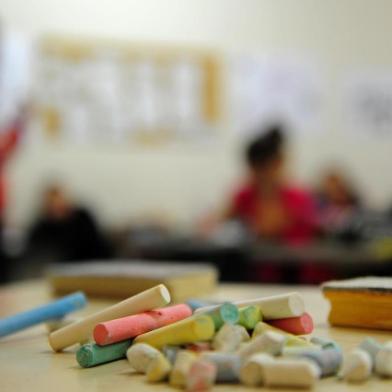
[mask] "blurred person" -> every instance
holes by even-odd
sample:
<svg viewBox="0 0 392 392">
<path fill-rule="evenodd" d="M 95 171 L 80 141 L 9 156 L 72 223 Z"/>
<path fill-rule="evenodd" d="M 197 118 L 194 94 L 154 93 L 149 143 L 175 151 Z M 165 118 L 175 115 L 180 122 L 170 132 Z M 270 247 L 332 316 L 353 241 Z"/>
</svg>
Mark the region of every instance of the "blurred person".
<svg viewBox="0 0 392 392">
<path fill-rule="evenodd" d="M 285 134 L 281 126 L 271 126 L 248 144 L 245 151 L 245 158 L 248 170 L 248 175 L 244 183 L 231 199 L 225 218 L 240 220 L 255 236 L 269 240 L 275 240 L 290 244 L 297 244 L 306 243 L 312 240 L 316 233 L 315 205 L 311 194 L 298 186 L 293 186 L 288 179 L 286 173 Z"/>
<path fill-rule="evenodd" d="M 91 212 L 80 206 L 75 205 L 66 195 L 63 189 L 57 185 L 51 185 L 45 191 L 43 195 L 42 209 L 37 220 L 32 226 L 30 230 L 28 244 L 28 257 L 33 259 L 38 258 L 42 258 L 46 262 L 58 262 L 108 258 L 112 253 L 108 242 L 99 228 Z"/>
<path fill-rule="evenodd" d="M 363 205 L 360 195 L 344 173 L 342 169 L 336 168 L 331 168 L 324 173 L 321 177 L 321 181 L 318 192 L 316 190 L 316 197 L 320 224 L 326 232 L 333 233 L 341 230 L 347 225 L 355 214 L 362 209 Z"/>
<path fill-rule="evenodd" d="M 341 169 L 329 169 L 322 177 L 321 186 L 318 195 L 318 201 L 321 207 L 333 206 L 342 209 L 349 209 L 361 207 L 361 199 L 358 193 Z"/>
<path fill-rule="evenodd" d="M 5 213 L 7 202 L 7 186 L 5 174 L 5 170 L 7 163 L 13 154 L 21 138 L 21 136 L 25 128 L 27 117 L 27 107 L 21 110 L 16 117 L 1 129 L 0 130 L 0 239 L 0 282 L 6 282 L 9 278 L 9 274 L 10 274 L 8 262 L 2 245 L 3 240 Z"/>
</svg>

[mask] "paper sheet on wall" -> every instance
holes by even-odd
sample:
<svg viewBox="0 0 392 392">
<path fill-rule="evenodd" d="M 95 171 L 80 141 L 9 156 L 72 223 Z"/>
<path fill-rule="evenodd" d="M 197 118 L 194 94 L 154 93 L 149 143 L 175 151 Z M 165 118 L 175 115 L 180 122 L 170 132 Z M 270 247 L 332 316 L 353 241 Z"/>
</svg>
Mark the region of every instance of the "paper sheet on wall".
<svg viewBox="0 0 392 392">
<path fill-rule="evenodd" d="M 313 63 L 292 59 L 269 57 L 243 56 L 232 59 L 230 73 L 231 77 L 230 92 L 230 111 L 235 128 L 243 135 L 248 136 L 257 130 L 265 124 L 276 122 L 286 124 L 291 130 L 304 133 L 309 132 L 314 132 L 321 129 L 320 118 L 322 107 L 323 92 L 322 79 Z"/>
<path fill-rule="evenodd" d="M 343 90 L 343 102 L 342 106 L 343 112 L 343 117 L 346 123 L 347 128 L 353 132 L 366 134 L 370 136 L 379 137 L 387 135 L 392 135 L 392 72 L 380 71 L 375 69 L 371 71 L 359 71 L 349 76 Z"/>
<path fill-rule="evenodd" d="M 189 140 L 198 137 L 206 137 L 211 129 L 210 118 L 206 118 L 204 101 L 206 92 L 204 57 L 182 53 L 161 58 L 154 52 L 133 55 L 130 59 L 119 49 L 105 50 L 101 48 L 90 51 L 81 58 L 70 58 L 48 52 L 41 53 L 38 70 L 38 76 L 34 91 L 34 95 L 40 108 L 52 118 L 53 112 L 58 113 L 59 121 L 48 121 L 58 129 L 50 133 L 62 141 L 89 142 L 127 142 L 133 138 L 148 141 L 161 140 L 168 138 Z"/>
<path fill-rule="evenodd" d="M 0 133 L 6 129 L 6 125 L 15 118 L 22 105 L 26 102 L 31 81 L 32 51 L 32 42 L 22 34 L 16 32 L 4 30 L 0 42 Z"/>
</svg>

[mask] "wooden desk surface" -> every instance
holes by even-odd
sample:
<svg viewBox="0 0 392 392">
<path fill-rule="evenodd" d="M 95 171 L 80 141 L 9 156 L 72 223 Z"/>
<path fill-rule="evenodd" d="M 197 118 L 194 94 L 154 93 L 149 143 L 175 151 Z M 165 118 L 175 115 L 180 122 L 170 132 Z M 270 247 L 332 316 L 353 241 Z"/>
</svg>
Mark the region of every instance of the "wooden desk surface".
<svg viewBox="0 0 392 392">
<path fill-rule="evenodd" d="M 150 385 L 146 383 L 143 376 L 133 374 L 126 360 L 119 361 L 89 369 L 82 369 L 76 364 L 74 349 L 61 353 L 54 354 L 48 345 L 45 327 L 41 325 L 0 340 L 0 391 L 73 391 L 132 391 L 136 392 L 173 391 L 167 384 Z M 332 338 L 342 345 L 346 352 L 354 347 L 366 336 L 372 336 L 384 342 L 392 339 L 392 333 L 354 329 L 330 328 L 326 322 L 328 305 L 317 288 L 300 287 L 296 290 L 304 295 L 308 311 L 313 315 L 316 325 L 315 335 Z M 0 287 L 0 317 L 24 310 L 43 303 L 50 299 L 48 287 L 44 281 L 36 281 Z M 293 287 L 257 285 L 222 285 L 211 298 L 223 300 L 242 299 L 293 291 Z M 368 391 L 381 392 L 392 391 L 392 380 L 381 380 L 375 377 L 361 385 L 352 385 L 330 378 L 319 381 L 314 390 L 322 392 Z M 260 388 L 247 388 L 243 386 L 222 384 L 215 387 L 215 391 L 259 391 Z M 110 303 L 102 301 L 94 301 L 84 313 L 94 311 Z M 278 391 L 281 389 L 274 389 L 270 391 Z"/>
</svg>

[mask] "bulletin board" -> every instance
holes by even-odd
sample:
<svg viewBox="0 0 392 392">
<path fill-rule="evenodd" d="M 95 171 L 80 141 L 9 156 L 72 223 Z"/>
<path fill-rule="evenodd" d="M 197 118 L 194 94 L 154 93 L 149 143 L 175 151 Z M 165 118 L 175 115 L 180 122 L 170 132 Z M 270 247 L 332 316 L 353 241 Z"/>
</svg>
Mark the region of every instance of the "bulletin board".
<svg viewBox="0 0 392 392">
<path fill-rule="evenodd" d="M 215 54 L 205 50 L 146 45 L 138 45 L 130 43 L 93 40 L 68 39 L 60 37 L 47 37 L 39 41 L 34 92 L 35 111 L 42 138 L 80 143 L 87 142 L 120 143 L 137 142 L 153 144 L 176 140 L 190 141 L 208 138 L 213 134 L 220 117 L 220 64 Z"/>
</svg>

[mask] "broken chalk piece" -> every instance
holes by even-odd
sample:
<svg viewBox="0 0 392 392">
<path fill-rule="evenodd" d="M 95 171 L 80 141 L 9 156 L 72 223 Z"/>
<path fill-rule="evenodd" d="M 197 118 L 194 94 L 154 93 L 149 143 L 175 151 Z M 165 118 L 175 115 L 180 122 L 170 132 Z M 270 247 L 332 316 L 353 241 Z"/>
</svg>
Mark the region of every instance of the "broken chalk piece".
<svg viewBox="0 0 392 392">
<path fill-rule="evenodd" d="M 212 345 L 214 349 L 219 351 L 226 352 L 233 352 L 237 350 L 241 344 L 241 343 L 249 341 L 250 337 L 247 331 L 244 327 L 239 325 L 235 325 L 225 324 L 218 332 L 215 336 Z"/>
<path fill-rule="evenodd" d="M 341 377 L 345 380 L 349 382 L 363 382 L 367 380 L 370 376 L 372 372 L 372 360 L 370 355 L 365 351 L 361 349 L 354 349 L 349 355 L 345 357 L 345 359 L 341 373 Z"/>
<path fill-rule="evenodd" d="M 259 307 L 254 305 L 249 306 L 245 307 L 239 309 L 239 317 L 238 324 L 243 326 L 244 327 L 248 330 L 253 330 L 257 323 L 262 320 L 262 316 L 261 311 Z"/>
<path fill-rule="evenodd" d="M 311 388 L 319 378 L 320 374 L 320 369 L 314 362 L 306 359 L 277 359 L 270 362 L 266 361 L 263 366 L 264 385 L 268 387 L 279 387 L 302 388 Z"/>
<path fill-rule="evenodd" d="M 375 368 L 377 374 L 384 377 L 392 377 L 392 341 L 386 343 L 376 355 Z"/>
<path fill-rule="evenodd" d="M 242 383 L 248 386 L 254 386 L 252 387 L 260 386 L 264 384 L 264 374 L 263 367 L 266 362 L 270 362 L 274 360 L 274 358 L 268 354 L 263 353 L 259 353 L 253 355 L 246 359 L 241 367 L 239 376 Z"/>
<path fill-rule="evenodd" d="M 186 390 L 189 392 L 202 391 L 206 391 L 212 388 L 215 383 L 216 379 L 217 371 L 215 364 L 209 361 L 199 359 L 193 363 L 189 371 L 186 384 Z"/>
<path fill-rule="evenodd" d="M 230 303 L 226 302 L 217 308 L 206 313 L 207 316 L 211 317 L 213 321 L 215 326 L 215 330 L 218 331 L 222 327 L 224 323 L 233 324 L 237 323 L 239 319 L 239 312 L 238 307 Z"/>
<path fill-rule="evenodd" d="M 149 364 L 154 358 L 160 354 L 160 351 L 153 347 L 147 344 L 141 343 L 130 346 L 126 353 L 127 358 L 132 368 L 134 368 L 137 372 L 142 373 L 146 373 Z"/>
</svg>

